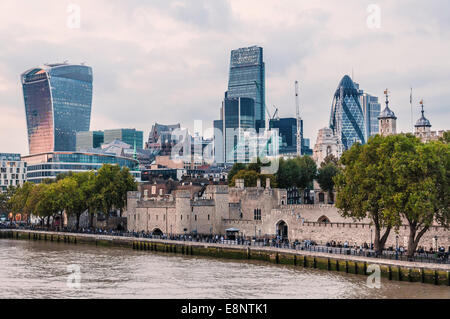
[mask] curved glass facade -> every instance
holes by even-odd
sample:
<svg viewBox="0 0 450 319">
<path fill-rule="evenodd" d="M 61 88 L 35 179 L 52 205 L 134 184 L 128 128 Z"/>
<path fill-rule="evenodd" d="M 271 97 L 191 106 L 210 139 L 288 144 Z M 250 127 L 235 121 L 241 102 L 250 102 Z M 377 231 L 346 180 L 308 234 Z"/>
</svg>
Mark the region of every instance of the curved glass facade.
<svg viewBox="0 0 450 319">
<path fill-rule="evenodd" d="M 103 164 L 119 165 L 121 167 L 128 167 L 132 175 L 139 181 L 140 177 L 139 165 L 138 161 L 130 158 L 121 157 L 110 154 L 102 154 L 75 152 L 66 152 L 62 153 L 54 152 L 49 153 L 26 156 L 23 159 L 28 163 L 27 176 L 27 181 L 37 183 L 41 183 L 43 179 L 56 178 L 59 174 L 71 172 L 79 172 L 97 170 L 101 168 Z"/>
<path fill-rule="evenodd" d="M 82 131 L 89 131 L 92 101 L 92 85 L 93 77 L 91 68 L 83 65 L 54 64 L 39 68 L 34 68 L 22 74 L 21 78 L 22 82 L 27 123 L 29 147 L 29 154 L 57 151 L 75 151 L 76 143 L 76 133 Z"/>
<path fill-rule="evenodd" d="M 362 144 L 366 144 L 366 138 L 365 117 L 360 102 L 360 95 L 358 90 L 349 76 L 346 75 L 341 81 L 335 93 L 331 110 L 330 127 L 335 135 L 339 138 L 345 150 L 350 148 L 356 141 Z"/>
</svg>

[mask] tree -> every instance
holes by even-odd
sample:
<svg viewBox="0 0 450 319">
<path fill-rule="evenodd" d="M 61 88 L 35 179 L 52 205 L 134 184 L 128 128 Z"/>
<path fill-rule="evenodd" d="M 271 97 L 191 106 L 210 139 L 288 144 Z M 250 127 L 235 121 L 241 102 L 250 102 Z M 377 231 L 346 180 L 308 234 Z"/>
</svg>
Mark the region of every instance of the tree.
<svg viewBox="0 0 450 319">
<path fill-rule="evenodd" d="M 399 215 L 408 221 L 409 228 L 408 257 L 413 257 L 419 243 L 423 236 L 435 222 L 449 229 L 450 223 L 450 145 L 439 142 L 423 143 L 411 136 L 400 137 L 390 160 L 393 170 L 388 179 L 392 189 L 384 198 L 390 215 L 395 216 Z"/>
<path fill-rule="evenodd" d="M 0 213 L 9 214 L 11 211 L 11 204 L 10 200 L 14 195 L 17 189 L 16 187 L 12 186 L 11 186 L 7 188 L 5 192 L 0 192 Z"/>
<path fill-rule="evenodd" d="M 91 208 L 102 211 L 106 216 L 107 221 L 110 213 L 114 208 L 121 211 L 126 206 L 127 193 L 129 191 L 137 190 L 137 186 L 132 175 L 129 172 L 128 168 L 121 168 L 116 165 L 112 165 L 104 164 L 98 171 L 94 181 L 93 190 L 93 194 L 90 200 L 90 204 Z"/>
<path fill-rule="evenodd" d="M 122 210 L 126 207 L 127 201 L 127 193 L 130 191 L 137 191 L 137 185 L 134 178 L 130 173 L 129 168 L 125 167 L 120 170 L 119 175 L 118 181 L 116 185 L 118 189 L 118 196 L 117 201 L 115 204 L 116 208 L 120 210 L 120 218 L 122 215 Z"/>
<path fill-rule="evenodd" d="M 34 186 L 34 184 L 29 182 L 25 182 L 22 186 L 20 186 L 14 191 L 14 195 L 10 198 L 8 204 L 14 217 L 13 220 L 17 214 L 22 214 L 27 215 L 28 222 L 31 215 L 32 214 L 26 214 L 24 211 L 25 206 L 28 198 Z"/>
<path fill-rule="evenodd" d="M 385 166 L 388 158 L 394 153 L 397 136 L 390 136 L 385 138 L 378 135 L 373 138 L 365 145 L 355 144 L 341 156 L 339 173 L 334 178 L 335 186 L 337 193 L 336 206 L 343 217 L 350 217 L 357 221 L 367 218 L 371 219 L 375 229 L 374 247 L 377 253 L 381 255 L 388 237 L 394 224 L 399 222 L 399 218 L 393 218 L 394 215 L 386 215 L 386 207 L 384 199 L 387 194 L 391 194 L 392 190 L 386 175 L 391 170 L 391 166 Z M 381 233 L 384 228 L 384 234 Z"/>
<path fill-rule="evenodd" d="M 318 171 L 317 178 L 317 180 L 322 190 L 328 192 L 330 201 L 331 201 L 332 196 L 334 188 L 334 182 L 333 178 L 336 176 L 339 171 L 336 165 L 331 162 L 327 164 L 323 163 L 322 163 L 321 167 Z"/>
<path fill-rule="evenodd" d="M 235 183 L 237 179 L 243 179 L 244 181 L 244 186 L 247 187 L 256 187 L 257 183 L 257 180 L 260 176 L 260 174 L 253 170 L 242 170 L 235 174 L 232 181 L 232 186 L 235 186 Z"/>
<path fill-rule="evenodd" d="M 239 171 L 244 170 L 248 167 L 245 164 L 241 163 L 235 163 L 228 174 L 228 180 L 230 185 L 230 187 L 234 176 L 235 175 L 239 172 Z"/>
<path fill-rule="evenodd" d="M 450 131 L 445 131 L 443 135 L 443 137 L 439 138 L 440 141 L 446 143 L 446 144 L 450 144 Z"/>
<path fill-rule="evenodd" d="M 297 182 L 296 185 L 299 189 L 303 190 L 312 187 L 313 180 L 315 179 L 317 172 L 317 166 L 314 160 L 309 156 L 301 156 L 303 157 L 298 157 L 293 160 L 298 163 L 300 170 L 300 174 L 297 178 Z"/>
</svg>

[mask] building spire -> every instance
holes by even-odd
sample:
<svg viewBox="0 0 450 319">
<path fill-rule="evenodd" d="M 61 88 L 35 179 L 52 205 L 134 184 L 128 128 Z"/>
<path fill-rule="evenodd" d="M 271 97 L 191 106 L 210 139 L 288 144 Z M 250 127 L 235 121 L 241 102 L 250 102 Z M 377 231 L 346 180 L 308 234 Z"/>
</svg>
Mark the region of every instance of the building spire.
<svg viewBox="0 0 450 319">
<path fill-rule="evenodd" d="M 384 92 L 384 93 L 386 97 L 386 108 L 388 108 L 389 104 L 389 92 L 387 88 Z"/>
</svg>

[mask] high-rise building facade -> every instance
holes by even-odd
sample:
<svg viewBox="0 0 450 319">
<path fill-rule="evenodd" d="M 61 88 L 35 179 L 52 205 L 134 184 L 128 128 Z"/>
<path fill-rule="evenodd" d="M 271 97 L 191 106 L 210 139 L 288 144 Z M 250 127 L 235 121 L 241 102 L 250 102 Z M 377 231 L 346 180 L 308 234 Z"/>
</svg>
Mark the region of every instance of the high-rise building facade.
<svg viewBox="0 0 450 319">
<path fill-rule="evenodd" d="M 339 140 L 345 150 L 349 149 L 356 141 L 362 144 L 366 144 L 366 130 L 364 113 L 360 103 L 360 94 L 352 79 L 346 74 L 341 81 L 334 95 L 331 111 L 330 122 L 330 127 Z"/>
<path fill-rule="evenodd" d="M 279 144 L 280 148 L 279 153 L 283 155 L 284 154 L 296 154 L 297 152 L 297 120 L 294 118 L 274 118 L 269 121 L 269 130 L 277 130 L 280 137 L 280 142 Z"/>
<path fill-rule="evenodd" d="M 83 65 L 73 65 L 65 63 L 59 64 L 50 64 L 28 70 L 21 75 L 26 115 L 29 147 L 29 154 L 57 151 L 75 151 L 76 145 L 76 133 L 80 131 L 89 131 L 91 114 L 92 98 L 92 87 L 93 77 L 91 67 Z"/>
<path fill-rule="evenodd" d="M 104 142 L 104 132 L 100 131 L 88 131 L 84 132 L 77 132 L 76 137 L 76 151 L 85 151 L 90 150 L 96 148 L 100 148 L 101 146 Z"/>
<path fill-rule="evenodd" d="M 228 90 L 226 94 L 226 98 L 250 98 L 254 100 L 255 110 L 256 128 L 261 128 L 265 127 L 265 64 L 263 60 L 263 47 L 252 46 L 254 47 L 242 48 L 231 51 L 231 57 Z"/>
<path fill-rule="evenodd" d="M 373 96 L 367 93 L 362 93 L 360 97 L 361 101 L 361 107 L 362 107 L 365 120 L 366 134 L 366 142 L 372 136 L 378 134 L 379 130 L 379 124 L 378 117 L 381 111 L 381 105 L 379 102 L 378 97 Z"/>
<path fill-rule="evenodd" d="M 6 191 L 8 187 L 15 187 L 23 185 L 26 180 L 27 168 L 27 163 L 22 160 L 20 154 L 4 153 L 0 153 L 0 193 Z"/>
<path fill-rule="evenodd" d="M 132 146 L 132 147 L 136 146 L 137 149 L 143 149 L 143 131 L 138 131 L 135 129 L 114 129 L 110 130 L 104 130 L 104 143 L 110 143 L 115 140 L 119 140 Z"/>
<path fill-rule="evenodd" d="M 250 98 L 225 98 L 221 111 L 221 120 L 214 121 L 215 137 L 214 135 L 215 147 L 215 161 L 219 163 L 249 162 L 249 152 L 251 153 L 250 137 L 247 133 L 256 133 L 255 128 L 255 113 L 254 100 Z"/>
</svg>

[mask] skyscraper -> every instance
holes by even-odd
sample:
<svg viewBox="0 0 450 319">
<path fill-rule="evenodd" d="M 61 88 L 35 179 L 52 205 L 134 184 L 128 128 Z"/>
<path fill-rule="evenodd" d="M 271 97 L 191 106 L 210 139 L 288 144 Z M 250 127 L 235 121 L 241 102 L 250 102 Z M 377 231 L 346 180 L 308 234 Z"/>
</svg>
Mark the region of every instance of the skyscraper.
<svg viewBox="0 0 450 319">
<path fill-rule="evenodd" d="M 265 127 L 265 64 L 263 60 L 263 47 L 252 46 L 254 47 L 243 48 L 232 50 L 231 55 L 230 70 L 229 77 L 228 90 L 226 94 L 226 98 L 238 98 L 240 97 L 253 99 L 255 104 L 255 111 L 256 127 L 257 129 Z"/>
<path fill-rule="evenodd" d="M 248 131 L 255 128 L 254 100 L 250 98 L 225 98 L 221 111 L 221 120 L 214 121 L 215 141 L 215 161 L 218 163 L 225 163 L 246 162 L 250 161 L 249 154 L 253 151 L 248 147 L 252 148 L 247 144 L 254 142 L 249 140 L 250 136 Z"/>
<path fill-rule="evenodd" d="M 378 117 L 381 111 L 381 105 L 379 102 L 378 97 L 373 96 L 367 93 L 361 92 L 361 105 L 363 112 L 365 120 L 366 134 L 366 142 L 372 136 L 378 134 L 379 130 L 379 124 Z"/>
<path fill-rule="evenodd" d="M 21 76 L 25 106 L 28 133 L 29 153 L 34 154 L 56 151 L 75 151 L 76 145 L 76 133 L 82 131 L 89 131 L 92 101 L 92 87 L 93 77 L 91 68 L 84 65 L 72 65 L 65 63 L 59 64 L 48 64 L 42 67 L 33 68 L 25 72 Z"/>
<path fill-rule="evenodd" d="M 362 144 L 366 144 L 366 131 L 364 114 L 360 102 L 360 94 L 352 79 L 346 74 L 341 81 L 334 95 L 331 111 L 330 122 L 330 127 L 342 145 L 344 150 L 349 149 L 356 141 Z"/>
</svg>

